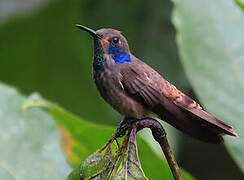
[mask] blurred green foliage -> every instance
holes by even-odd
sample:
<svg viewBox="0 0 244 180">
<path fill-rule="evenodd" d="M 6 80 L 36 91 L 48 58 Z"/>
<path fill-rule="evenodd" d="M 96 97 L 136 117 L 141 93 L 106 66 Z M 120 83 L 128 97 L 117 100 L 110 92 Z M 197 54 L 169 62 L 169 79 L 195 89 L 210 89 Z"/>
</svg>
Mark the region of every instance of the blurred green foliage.
<svg viewBox="0 0 244 180">
<path fill-rule="evenodd" d="M 171 20 L 172 5 L 170 1 L 151 0 L 120 1 L 72 0 L 68 1 L 62 0 L 52 0 L 35 11 L 24 16 L 13 17 L 0 24 L 0 80 L 16 87 L 25 95 L 37 91 L 46 98 L 57 103 L 85 119 L 102 124 L 116 124 L 121 119 L 100 97 L 93 83 L 91 72 L 92 48 L 92 40 L 86 33 L 82 33 L 73 26 L 77 23 L 83 24 L 95 29 L 110 27 L 120 30 L 128 39 L 132 53 L 146 62 L 161 73 L 166 79 L 175 84 L 179 89 L 188 94 L 192 94 L 178 58 L 178 51 L 175 41 L 175 32 Z M 240 10 L 242 6 L 242 0 L 236 0 L 239 6 L 232 1 L 206 1 L 201 0 L 181 2 L 174 0 L 175 6 L 174 22 L 178 33 L 177 41 L 183 64 L 198 96 L 210 112 L 234 126 L 241 133 L 243 125 L 240 121 L 243 113 L 239 110 L 243 104 L 237 96 L 242 97 L 243 93 L 230 67 L 228 53 L 235 54 L 233 59 L 237 60 L 237 66 L 240 70 L 241 77 L 243 73 L 242 53 L 243 46 L 235 41 L 238 36 L 243 37 L 238 25 L 243 18 Z M 187 142 L 185 136 L 182 136 L 189 151 L 184 152 L 181 146 L 178 150 L 181 157 L 190 157 L 190 171 L 198 172 L 193 169 L 197 167 L 202 172 L 209 172 L 203 176 L 195 175 L 201 179 L 214 179 L 225 172 L 225 176 L 220 178 L 223 180 L 232 177 L 231 173 L 235 174 L 236 179 L 243 177 L 233 162 L 228 161 L 209 164 L 208 153 L 215 157 L 228 156 L 222 145 L 215 153 L 212 146 L 205 145 L 207 152 L 202 148 L 196 152 L 192 149 L 197 143 Z M 239 157 L 243 152 L 239 145 L 239 141 L 243 141 L 242 136 L 239 140 L 228 140 L 229 148 L 233 153 L 236 159 L 243 166 L 242 160 L 243 156 Z M 150 173 L 150 165 L 144 163 L 144 159 L 151 160 L 151 156 L 146 156 L 142 161 L 143 168 Z M 240 46 L 240 51 L 232 51 L 228 44 Z M 192 163 L 192 157 L 199 152 L 197 164 Z M 227 88 L 228 98 L 214 93 L 224 93 Z M 139 152 L 144 151 L 143 146 L 139 141 Z M 169 134 L 177 141 L 178 137 L 173 133 Z M 0 171 L 0 174 L 8 176 L 6 171 Z M 229 108 L 223 103 L 230 102 Z M 227 49 L 222 48 L 227 41 Z M 230 98 L 235 95 L 235 102 Z M 223 34 L 220 39 L 218 33 Z M 236 21 L 237 15 L 241 18 Z M 216 23 L 221 24 L 214 28 Z M 159 177 L 160 172 L 154 176 Z M 150 148 L 148 153 L 153 153 Z M 88 156 L 89 152 L 85 156 L 77 155 L 83 157 Z M 75 159 L 77 164 L 80 159 Z M 157 166 L 162 166 L 160 161 Z M 4 99 L 0 97 L 0 103 Z M 210 167 L 216 163 L 216 167 Z M 231 3 L 231 8 L 227 8 Z M 213 55 L 208 53 L 213 51 Z M 235 56 L 239 53 L 239 57 Z"/>
</svg>

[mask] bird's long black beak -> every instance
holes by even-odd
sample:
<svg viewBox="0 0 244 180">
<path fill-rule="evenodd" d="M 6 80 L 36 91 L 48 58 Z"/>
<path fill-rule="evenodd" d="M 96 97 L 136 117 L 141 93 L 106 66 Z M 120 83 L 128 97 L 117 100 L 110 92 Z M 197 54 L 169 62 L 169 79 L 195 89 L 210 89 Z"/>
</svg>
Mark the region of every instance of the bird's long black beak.
<svg viewBox="0 0 244 180">
<path fill-rule="evenodd" d="M 83 30 L 87 32 L 92 36 L 95 38 L 97 38 L 101 39 L 101 36 L 97 34 L 96 33 L 95 31 L 89 28 L 79 24 L 74 25 L 78 28 Z"/>
</svg>

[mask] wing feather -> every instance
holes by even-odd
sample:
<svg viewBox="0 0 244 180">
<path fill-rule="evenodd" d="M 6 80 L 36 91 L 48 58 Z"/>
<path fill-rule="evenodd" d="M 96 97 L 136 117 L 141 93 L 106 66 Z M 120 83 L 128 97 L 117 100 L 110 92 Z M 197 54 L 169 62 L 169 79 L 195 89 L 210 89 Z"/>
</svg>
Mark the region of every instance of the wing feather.
<svg viewBox="0 0 244 180">
<path fill-rule="evenodd" d="M 178 129 L 192 136 L 204 141 L 215 143 L 219 143 L 223 140 L 221 135 L 229 134 L 227 135 L 237 136 L 237 134 L 233 131 L 232 127 L 219 120 L 213 116 L 203 110 L 201 106 L 189 97 L 184 94 L 180 91 L 174 86 L 164 79 L 157 73 L 147 65 L 143 64 L 143 68 L 136 66 L 132 66 L 126 68 L 121 71 L 123 77 L 122 82 L 126 92 L 133 97 L 136 97 L 138 101 L 146 105 L 148 109 L 149 109 L 156 114 L 163 120 L 169 123 Z M 146 68 L 150 68 L 148 72 Z"/>
</svg>

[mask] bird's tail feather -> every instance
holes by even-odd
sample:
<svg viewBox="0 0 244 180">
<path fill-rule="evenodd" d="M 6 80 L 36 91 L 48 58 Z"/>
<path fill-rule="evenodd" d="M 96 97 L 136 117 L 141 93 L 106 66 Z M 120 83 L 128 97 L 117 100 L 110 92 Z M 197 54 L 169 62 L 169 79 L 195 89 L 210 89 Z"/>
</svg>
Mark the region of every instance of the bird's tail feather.
<svg viewBox="0 0 244 180">
<path fill-rule="evenodd" d="M 222 136 L 226 134 L 234 136 L 238 135 L 233 131 L 232 127 L 217 119 L 211 115 L 206 112 L 202 110 L 200 110 L 204 112 L 199 112 L 196 114 L 187 110 L 181 108 L 169 102 L 167 104 L 167 100 L 164 100 L 164 104 L 160 104 L 155 106 L 153 109 L 154 113 L 155 113 L 163 120 L 167 122 L 176 128 L 191 136 L 203 141 L 210 143 L 220 144 L 223 140 Z"/>
</svg>

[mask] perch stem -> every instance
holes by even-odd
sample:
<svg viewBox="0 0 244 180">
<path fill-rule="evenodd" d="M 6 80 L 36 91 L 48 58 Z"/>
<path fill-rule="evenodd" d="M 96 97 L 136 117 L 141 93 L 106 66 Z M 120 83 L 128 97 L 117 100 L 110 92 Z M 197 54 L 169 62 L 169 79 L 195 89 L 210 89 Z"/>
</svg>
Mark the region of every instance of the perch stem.
<svg viewBox="0 0 244 180">
<path fill-rule="evenodd" d="M 154 139 L 159 143 L 162 150 L 163 151 L 175 180 L 183 180 L 180 170 L 180 169 L 170 148 L 165 131 L 161 124 L 156 120 L 152 118 L 146 118 L 136 122 L 137 130 L 138 131 L 139 131 L 144 128 L 150 128 L 152 132 Z"/>
</svg>

